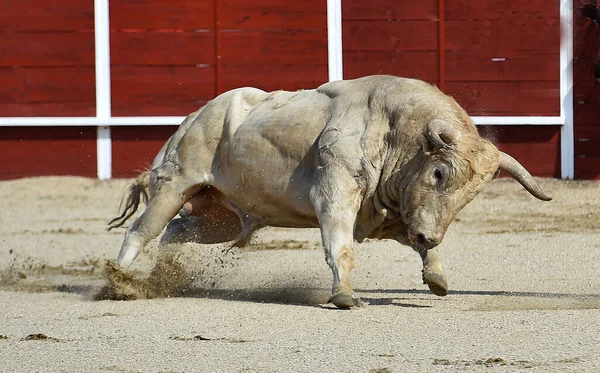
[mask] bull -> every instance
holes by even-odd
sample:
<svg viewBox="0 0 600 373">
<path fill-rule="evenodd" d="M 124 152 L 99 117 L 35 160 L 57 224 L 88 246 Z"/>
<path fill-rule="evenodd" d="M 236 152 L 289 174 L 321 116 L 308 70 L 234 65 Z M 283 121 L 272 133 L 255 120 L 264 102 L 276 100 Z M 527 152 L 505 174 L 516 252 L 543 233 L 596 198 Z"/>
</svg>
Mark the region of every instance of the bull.
<svg viewBox="0 0 600 373">
<path fill-rule="evenodd" d="M 121 225 L 135 213 L 146 190 L 149 196 L 145 211 L 127 228 L 117 262 L 121 266 L 128 267 L 149 240 L 156 238 L 176 214 L 198 216 L 197 227 L 205 243 L 229 242 L 243 247 L 256 231 L 267 226 L 320 229 L 326 260 L 333 274 L 331 302 L 342 309 L 363 304 L 350 283 L 350 274 L 354 266 L 354 241 L 361 242 L 367 238 L 395 240 L 414 249 L 422 258 L 422 279 L 434 294 L 444 297 L 448 289 L 447 280 L 435 247 L 441 243 L 452 220 L 502 169 L 508 172 L 532 195 L 543 201 L 551 200 L 521 164 L 480 136 L 470 117 L 452 98 L 426 82 L 393 76 L 377 75 L 350 80 L 329 82 L 311 90 L 267 92 L 250 87 L 235 89 L 222 94 L 188 116 L 159 152 L 152 169 L 141 174 L 130 187 L 128 200 L 122 214 L 110 222 L 110 229 Z"/>
</svg>

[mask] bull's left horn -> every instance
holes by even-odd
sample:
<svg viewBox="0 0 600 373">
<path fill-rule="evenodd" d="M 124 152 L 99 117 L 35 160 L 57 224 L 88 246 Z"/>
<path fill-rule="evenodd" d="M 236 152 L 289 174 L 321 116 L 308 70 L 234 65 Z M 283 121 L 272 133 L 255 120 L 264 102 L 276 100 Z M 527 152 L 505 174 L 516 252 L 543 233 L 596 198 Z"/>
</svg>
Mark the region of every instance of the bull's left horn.
<svg viewBox="0 0 600 373">
<path fill-rule="evenodd" d="M 439 119 L 434 119 L 428 123 L 426 135 L 429 141 L 430 141 L 435 145 L 446 149 L 450 148 L 452 144 L 455 144 L 461 135 L 460 131 L 455 127 Z"/>
<path fill-rule="evenodd" d="M 553 198 L 545 194 L 545 193 L 529 172 L 516 160 L 511 156 L 503 152 L 500 152 L 500 159 L 499 168 L 508 172 L 531 194 L 537 198 L 544 201 L 549 201 Z"/>
</svg>

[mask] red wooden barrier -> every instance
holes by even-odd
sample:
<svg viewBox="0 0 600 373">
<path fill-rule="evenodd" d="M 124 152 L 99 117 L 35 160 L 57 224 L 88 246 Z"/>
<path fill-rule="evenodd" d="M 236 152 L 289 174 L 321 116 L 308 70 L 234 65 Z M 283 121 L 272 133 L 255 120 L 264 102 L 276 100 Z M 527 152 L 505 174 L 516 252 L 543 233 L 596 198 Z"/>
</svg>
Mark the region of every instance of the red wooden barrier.
<svg viewBox="0 0 600 373">
<path fill-rule="evenodd" d="M 327 81 L 326 1 L 320 0 L 290 1 L 276 0 L 110 0 L 111 39 L 112 115 L 185 115 L 201 106 L 217 93 L 241 86 L 253 86 L 267 90 L 313 88 Z M 559 115 L 559 26 L 558 3 L 554 0 L 466 0 L 444 1 L 444 44 L 440 45 L 439 0 L 382 0 L 374 3 L 360 0 L 343 0 L 344 78 L 353 78 L 369 74 L 390 74 L 413 77 L 440 84 L 440 47 L 444 48 L 445 89 L 473 115 Z M 0 116 L 95 116 L 93 0 L 51 0 L 34 5 L 21 1 L 0 1 L 0 82 Z M 2 165 L 18 160 L 21 164 L 1 174 L 0 178 L 41 174 L 76 174 L 95 175 L 95 131 L 91 128 L 0 128 L 6 147 L 0 158 Z M 600 150 L 600 97 L 597 84 L 592 80 L 597 32 L 594 24 L 575 13 L 575 91 L 576 177 L 599 178 Z M 492 127 L 484 126 L 481 131 L 492 135 L 501 148 L 513 154 L 537 175 L 559 176 L 559 127 Z M 134 171 L 147 165 L 175 127 L 112 128 L 114 176 L 132 176 Z M 54 161 L 39 160 L 46 151 L 56 151 Z M 47 145 L 41 145 L 42 136 L 50 137 Z"/>
</svg>

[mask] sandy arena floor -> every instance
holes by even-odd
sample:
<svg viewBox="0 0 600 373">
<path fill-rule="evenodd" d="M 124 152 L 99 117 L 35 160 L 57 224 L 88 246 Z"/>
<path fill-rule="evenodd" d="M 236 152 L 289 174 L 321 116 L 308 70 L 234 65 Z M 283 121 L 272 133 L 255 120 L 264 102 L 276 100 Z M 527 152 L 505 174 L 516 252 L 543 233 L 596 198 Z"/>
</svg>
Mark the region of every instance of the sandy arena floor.
<svg viewBox="0 0 600 373">
<path fill-rule="evenodd" d="M 498 179 L 460 213 L 439 249 L 450 281 L 450 294 L 444 298 L 435 297 L 421 282 L 420 259 L 412 250 L 390 241 L 370 241 L 358 246 L 352 284 L 369 306 L 344 312 L 326 303 L 331 281 L 317 230 L 266 229 L 258 234 L 252 247 L 224 252 L 222 245 L 203 246 L 189 243 L 159 251 L 157 240 L 137 259 L 134 276 L 122 274 L 122 289 L 107 289 L 106 260 L 116 259 L 125 229 L 106 231 L 106 222 L 115 215 L 128 180 L 100 181 L 72 176 L 0 181 L 0 372 L 515 372 L 600 372 L 600 182 L 539 180 L 555 201 L 543 202 L 533 199 L 513 179 Z M 160 269 L 149 278 L 150 270 L 158 260 Z M 125 301 L 104 298 L 139 298 Z"/>
</svg>

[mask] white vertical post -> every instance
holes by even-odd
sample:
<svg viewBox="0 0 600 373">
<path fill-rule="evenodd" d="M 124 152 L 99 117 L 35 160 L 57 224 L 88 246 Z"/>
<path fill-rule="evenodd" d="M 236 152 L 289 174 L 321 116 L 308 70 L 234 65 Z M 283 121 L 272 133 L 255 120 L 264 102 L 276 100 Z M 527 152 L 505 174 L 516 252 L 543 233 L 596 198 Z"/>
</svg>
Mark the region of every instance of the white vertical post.
<svg viewBox="0 0 600 373">
<path fill-rule="evenodd" d="M 343 78 L 343 64 L 342 41 L 342 9 L 341 0 L 327 0 L 327 22 L 328 44 L 328 67 L 329 81 L 342 80 Z"/>
<path fill-rule="evenodd" d="M 95 73 L 96 95 L 96 118 L 105 120 L 110 119 L 111 115 L 110 56 L 110 37 L 109 14 L 109 0 L 94 0 L 95 32 Z M 97 126 L 97 177 L 102 180 L 111 178 L 112 160 L 112 152 L 110 127 L 106 126 Z"/>
<path fill-rule="evenodd" d="M 561 0 L 560 6 L 561 34 L 560 61 L 560 79 L 561 117 L 563 120 L 563 124 L 561 128 L 561 177 L 564 179 L 574 179 L 574 163 L 575 159 L 574 144 L 574 120 L 573 105 L 574 101 L 573 90 L 573 42 L 574 38 L 573 11 L 573 0 Z"/>
</svg>

